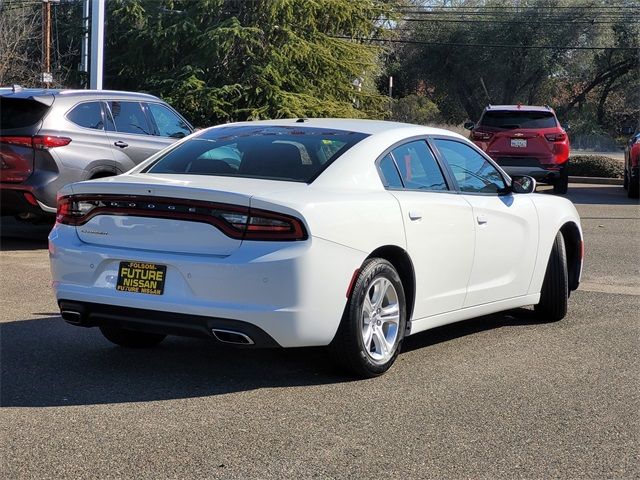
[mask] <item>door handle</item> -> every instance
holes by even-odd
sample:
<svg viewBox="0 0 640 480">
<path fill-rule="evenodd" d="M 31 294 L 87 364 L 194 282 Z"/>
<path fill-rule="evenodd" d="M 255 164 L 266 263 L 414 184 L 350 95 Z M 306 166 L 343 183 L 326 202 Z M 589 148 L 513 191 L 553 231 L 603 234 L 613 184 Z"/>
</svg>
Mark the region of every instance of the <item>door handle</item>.
<svg viewBox="0 0 640 480">
<path fill-rule="evenodd" d="M 477 218 L 477 223 L 480 225 L 487 224 L 488 222 L 488 220 L 486 216 L 484 215 L 478 215 Z"/>
<path fill-rule="evenodd" d="M 117 141 L 113 144 L 116 146 L 120 148 L 124 148 L 128 147 L 128 144 L 126 142 L 122 141 Z"/>
<path fill-rule="evenodd" d="M 417 211 L 409 211 L 408 215 L 411 220 L 418 220 L 422 219 L 422 213 Z"/>
</svg>

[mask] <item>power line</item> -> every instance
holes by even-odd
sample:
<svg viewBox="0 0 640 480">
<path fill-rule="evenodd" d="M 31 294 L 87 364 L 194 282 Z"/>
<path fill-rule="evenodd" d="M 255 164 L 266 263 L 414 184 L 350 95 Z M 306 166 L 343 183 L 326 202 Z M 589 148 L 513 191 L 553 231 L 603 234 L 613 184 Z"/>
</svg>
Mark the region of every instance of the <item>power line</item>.
<svg viewBox="0 0 640 480">
<path fill-rule="evenodd" d="M 404 39 L 361 38 L 354 38 L 346 36 L 331 36 L 332 38 L 361 41 L 366 42 L 393 43 L 438 46 L 470 47 L 479 48 L 525 49 L 541 49 L 564 50 L 640 50 L 640 47 L 598 47 L 576 46 L 537 45 L 529 45 L 489 44 L 475 44 L 444 42 L 432 42 Z"/>
</svg>

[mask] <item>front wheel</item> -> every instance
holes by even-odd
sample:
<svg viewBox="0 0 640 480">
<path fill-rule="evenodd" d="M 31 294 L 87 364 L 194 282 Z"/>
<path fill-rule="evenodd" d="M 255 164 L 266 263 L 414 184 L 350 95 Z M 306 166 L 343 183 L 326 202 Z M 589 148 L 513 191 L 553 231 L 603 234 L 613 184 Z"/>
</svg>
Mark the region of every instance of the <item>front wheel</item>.
<svg viewBox="0 0 640 480">
<path fill-rule="evenodd" d="M 355 283 L 339 328 L 330 348 L 334 360 L 347 370 L 359 376 L 369 378 L 381 375 L 391 367 L 399 352 L 406 326 L 406 306 L 404 290 L 399 276 L 393 265 L 384 259 L 374 258 L 365 262 Z"/>
<path fill-rule="evenodd" d="M 131 348 L 148 348 L 156 345 L 166 338 L 166 335 L 122 329 L 123 328 L 101 326 L 100 330 L 104 337 L 113 343 L 120 346 Z"/>
<path fill-rule="evenodd" d="M 569 292 L 568 281 L 568 272 L 565 243 L 562 233 L 558 231 L 552 248 L 547 267 L 541 291 L 540 301 L 534 308 L 537 315 L 542 319 L 548 321 L 556 321 L 560 320 L 566 316 L 568 305 L 568 296 Z"/>
</svg>

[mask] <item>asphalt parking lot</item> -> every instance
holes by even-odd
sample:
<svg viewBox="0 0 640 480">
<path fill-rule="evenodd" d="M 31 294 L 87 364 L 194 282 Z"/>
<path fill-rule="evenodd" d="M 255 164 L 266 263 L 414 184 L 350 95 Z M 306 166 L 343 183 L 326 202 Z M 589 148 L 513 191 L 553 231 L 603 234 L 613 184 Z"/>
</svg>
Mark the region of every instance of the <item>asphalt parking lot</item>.
<svg viewBox="0 0 640 480">
<path fill-rule="evenodd" d="M 323 349 L 256 351 L 223 349 L 203 340 L 170 338 L 154 350 L 134 351 L 113 347 L 95 330 L 69 326 L 60 319 L 50 286 L 45 226 L 25 227 L 3 220 L 0 259 L 0 420 L 2 427 L 1 478 L 527 478 L 640 478 L 640 206 L 627 198 L 621 186 L 571 185 L 569 195 L 581 213 L 586 240 L 586 261 L 581 288 L 570 297 L 569 316 L 556 324 L 537 323 L 529 308 L 488 316 L 409 337 L 395 366 L 384 377 L 363 381 L 346 380 L 328 367 Z"/>
</svg>

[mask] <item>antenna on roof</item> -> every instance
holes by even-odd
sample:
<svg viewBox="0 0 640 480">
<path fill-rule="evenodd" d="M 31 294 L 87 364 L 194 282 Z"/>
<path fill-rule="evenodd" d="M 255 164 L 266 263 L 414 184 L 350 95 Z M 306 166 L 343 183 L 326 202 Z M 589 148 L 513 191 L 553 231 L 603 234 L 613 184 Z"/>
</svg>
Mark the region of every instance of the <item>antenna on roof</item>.
<svg viewBox="0 0 640 480">
<path fill-rule="evenodd" d="M 23 88 L 22 86 L 17 84 L 13 84 L 12 87 L 12 92 L 15 93 L 23 90 Z"/>
<path fill-rule="evenodd" d="M 309 119 L 305 118 L 301 118 L 303 117 L 296 119 L 296 123 L 303 123 Z"/>
</svg>

